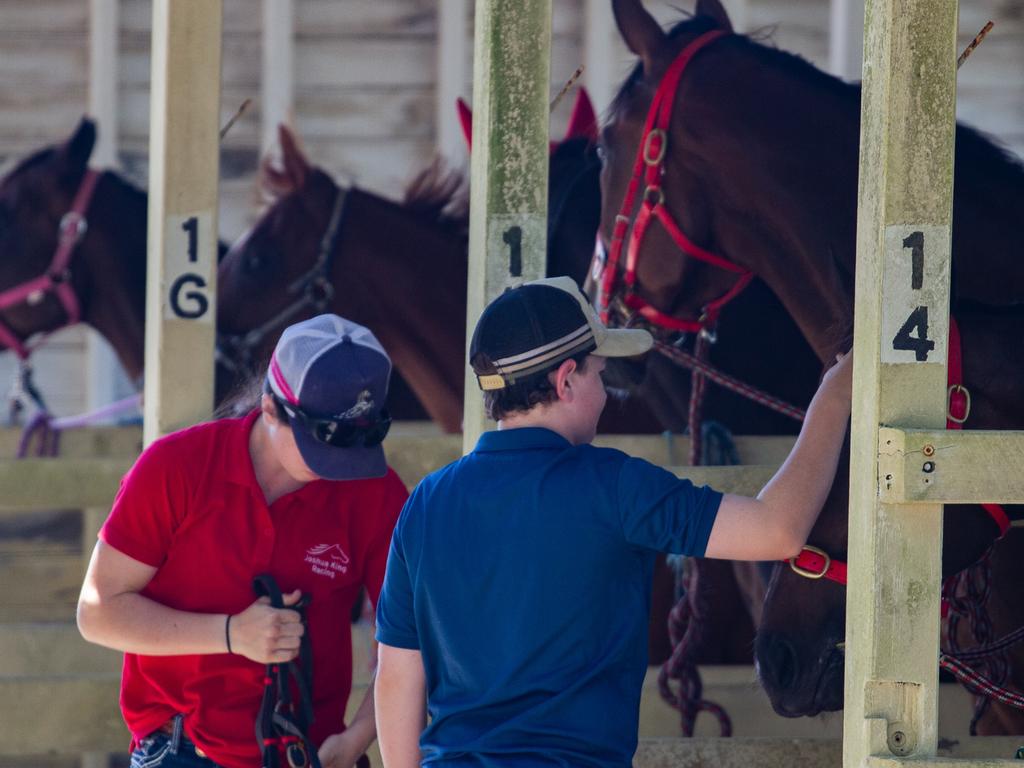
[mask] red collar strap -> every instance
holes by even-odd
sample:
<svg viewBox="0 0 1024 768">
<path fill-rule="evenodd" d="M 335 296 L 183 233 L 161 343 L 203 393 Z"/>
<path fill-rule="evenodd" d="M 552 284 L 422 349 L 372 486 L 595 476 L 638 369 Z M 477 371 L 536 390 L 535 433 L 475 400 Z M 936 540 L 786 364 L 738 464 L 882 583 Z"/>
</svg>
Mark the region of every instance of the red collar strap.
<svg viewBox="0 0 1024 768">
<path fill-rule="evenodd" d="M 71 208 L 61 219 L 58 229 L 58 244 L 49 268 L 42 275 L 0 292 L 0 311 L 22 303 L 37 304 L 49 293 L 53 293 L 61 304 L 66 314 L 65 326 L 76 324 L 80 317 L 80 306 L 71 284 L 70 261 L 75 249 L 87 230 L 86 214 L 100 173 L 89 168 L 85 174 L 74 197 Z M 19 339 L 17 334 L 0 319 L 0 342 L 12 350 L 24 361 L 30 356 L 32 349 Z"/>
<path fill-rule="evenodd" d="M 952 430 L 961 429 L 969 414 L 970 404 L 970 393 L 962 384 L 962 352 L 959 328 L 955 319 L 951 314 L 949 334 L 948 372 L 949 395 L 947 429 Z M 804 546 L 798 556 L 782 561 L 788 563 L 793 571 L 799 575 L 813 579 L 826 578 L 841 584 L 846 584 L 847 566 L 845 562 L 834 560 L 823 550 L 810 546 Z M 997 504 L 981 504 L 999 528 L 1001 538 L 1012 527 L 1009 518 L 1002 506 Z"/>
<path fill-rule="evenodd" d="M 947 430 L 961 430 L 968 417 L 970 412 L 970 394 L 968 389 L 963 386 L 962 367 L 962 350 L 959 329 L 955 319 L 951 314 L 949 332 L 948 373 L 948 397 Z M 1006 534 L 1012 525 L 1006 512 L 1000 504 L 981 504 L 1000 530 L 1000 538 Z"/>
<path fill-rule="evenodd" d="M 791 569 L 800 576 L 811 579 L 818 579 L 825 578 L 843 585 L 847 584 L 847 564 L 842 561 L 834 560 L 824 551 L 815 547 L 805 545 L 797 556 L 784 561 L 789 563 Z"/>
<path fill-rule="evenodd" d="M 728 34 L 720 29 L 702 35 L 685 47 L 665 73 L 654 96 L 643 131 L 631 179 L 621 208 L 614 225 L 609 253 L 598 280 L 599 302 L 602 320 L 607 323 L 627 233 L 632 225 L 625 265 L 623 303 L 652 324 L 675 331 L 696 332 L 713 325 L 722 307 L 740 293 L 753 278 L 752 271 L 698 246 L 687 237 L 664 205 L 664 191 L 661 185 L 668 145 L 668 131 L 676 95 L 682 74 L 694 56 L 707 45 Z M 635 293 L 636 276 L 640 245 L 653 218 L 660 222 L 678 247 L 687 255 L 738 275 L 737 282 L 722 296 L 706 305 L 700 319 L 682 320 L 661 312 Z M 645 184 L 639 210 L 634 221 L 630 219 L 640 187 L 641 178 Z"/>
</svg>

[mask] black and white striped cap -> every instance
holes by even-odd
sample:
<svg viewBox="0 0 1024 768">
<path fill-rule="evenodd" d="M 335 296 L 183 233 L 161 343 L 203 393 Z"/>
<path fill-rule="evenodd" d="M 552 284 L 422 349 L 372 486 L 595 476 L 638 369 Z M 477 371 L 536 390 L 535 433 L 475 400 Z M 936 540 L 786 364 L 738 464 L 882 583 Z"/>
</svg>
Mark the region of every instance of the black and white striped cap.
<svg viewBox="0 0 1024 768">
<path fill-rule="evenodd" d="M 609 358 L 640 355 L 652 348 L 653 338 L 646 330 L 606 329 L 577 285 L 570 277 L 557 277 L 534 281 L 507 290 L 486 307 L 477 324 L 470 346 L 470 361 L 481 387 L 484 391 L 501 389 L 515 382 L 552 369 L 568 358 L 584 352 Z"/>
</svg>

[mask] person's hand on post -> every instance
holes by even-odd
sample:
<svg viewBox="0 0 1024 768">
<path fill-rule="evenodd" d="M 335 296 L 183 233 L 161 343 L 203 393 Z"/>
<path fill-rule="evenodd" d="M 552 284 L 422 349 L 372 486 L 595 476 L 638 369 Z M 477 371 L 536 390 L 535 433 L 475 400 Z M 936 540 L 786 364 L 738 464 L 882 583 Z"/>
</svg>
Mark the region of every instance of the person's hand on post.
<svg viewBox="0 0 1024 768">
<path fill-rule="evenodd" d="M 852 382 L 853 354 L 852 350 L 842 354 L 836 355 L 836 363 L 829 368 L 824 374 L 819 389 L 828 390 L 830 395 L 838 402 L 849 404 L 852 399 Z"/>
<path fill-rule="evenodd" d="M 228 622 L 227 631 L 232 652 L 261 663 L 281 663 L 290 661 L 298 655 L 304 628 L 299 613 L 288 608 L 278 609 L 271 607 L 269 597 L 260 597 L 241 613 L 231 616 Z M 296 590 L 283 596 L 285 606 L 295 605 L 301 597 L 301 592 Z"/>
</svg>

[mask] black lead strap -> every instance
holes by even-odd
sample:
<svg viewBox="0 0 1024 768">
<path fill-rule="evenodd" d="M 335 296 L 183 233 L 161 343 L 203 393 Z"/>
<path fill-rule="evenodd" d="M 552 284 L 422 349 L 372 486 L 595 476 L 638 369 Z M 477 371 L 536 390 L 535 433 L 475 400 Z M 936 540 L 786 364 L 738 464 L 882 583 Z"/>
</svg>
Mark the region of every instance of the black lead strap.
<svg viewBox="0 0 1024 768">
<path fill-rule="evenodd" d="M 262 768 L 282 768 L 281 757 L 282 751 L 290 768 L 321 768 L 317 753 L 306 734 L 313 720 L 312 695 L 312 654 L 308 633 L 301 638 L 299 658 L 295 661 L 268 664 L 265 670 L 263 694 L 255 725 L 256 736 L 262 755 Z M 304 596 L 295 606 L 285 606 L 279 586 L 270 574 L 261 574 L 252 581 L 254 590 L 258 597 L 268 597 L 273 608 L 296 610 L 305 621 L 304 609 L 308 603 L 308 596 Z M 291 680 L 294 680 L 299 696 L 298 707 L 292 699 Z"/>
</svg>

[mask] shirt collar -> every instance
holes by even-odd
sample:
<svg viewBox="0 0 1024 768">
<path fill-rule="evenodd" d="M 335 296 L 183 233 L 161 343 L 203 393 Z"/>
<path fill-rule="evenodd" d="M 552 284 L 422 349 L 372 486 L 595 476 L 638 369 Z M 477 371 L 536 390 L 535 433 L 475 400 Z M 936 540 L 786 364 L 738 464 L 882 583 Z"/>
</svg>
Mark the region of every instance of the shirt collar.
<svg viewBox="0 0 1024 768">
<path fill-rule="evenodd" d="M 571 443 L 563 436 L 549 429 L 537 427 L 521 427 L 519 428 L 489 431 L 481 435 L 475 448 L 476 452 L 487 452 L 534 449 L 563 449 L 572 447 Z"/>
</svg>

